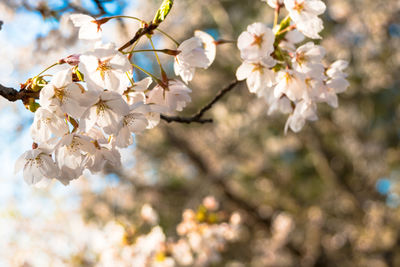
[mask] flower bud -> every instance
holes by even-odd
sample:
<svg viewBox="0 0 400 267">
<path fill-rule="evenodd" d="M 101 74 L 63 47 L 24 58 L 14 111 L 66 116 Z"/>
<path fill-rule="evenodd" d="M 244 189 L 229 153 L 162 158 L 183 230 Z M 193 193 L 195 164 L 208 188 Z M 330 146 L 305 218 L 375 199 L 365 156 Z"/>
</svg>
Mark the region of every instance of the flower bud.
<svg viewBox="0 0 400 267">
<path fill-rule="evenodd" d="M 35 92 L 37 92 L 41 90 L 47 83 L 48 82 L 44 80 L 42 76 L 37 76 L 33 78 L 32 78 L 30 82 L 30 89 Z"/>
<path fill-rule="evenodd" d="M 59 60 L 58 63 L 58 64 L 62 64 L 66 63 L 72 66 L 78 66 L 79 62 L 80 62 L 79 60 L 80 54 L 73 54 L 71 55 Z"/>
<path fill-rule="evenodd" d="M 32 112 L 34 113 L 40 106 L 38 103 L 36 103 L 34 98 L 29 98 L 27 102 L 25 104 L 26 109 L 27 109 Z"/>
</svg>

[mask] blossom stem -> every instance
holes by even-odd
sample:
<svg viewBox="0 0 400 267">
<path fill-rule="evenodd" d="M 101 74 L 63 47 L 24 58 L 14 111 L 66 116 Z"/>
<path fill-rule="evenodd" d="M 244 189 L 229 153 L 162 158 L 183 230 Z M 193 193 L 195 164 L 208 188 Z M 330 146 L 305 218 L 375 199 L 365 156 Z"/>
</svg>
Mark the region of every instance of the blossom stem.
<svg viewBox="0 0 400 267">
<path fill-rule="evenodd" d="M 177 41 L 171 36 L 169 34 L 162 30 L 157 28 L 156 30 L 158 31 L 164 35 L 176 44 L 177 47 L 180 45 L 178 41 Z"/>
<path fill-rule="evenodd" d="M 138 39 L 133 45 L 130 52 L 128 56 L 128 58 L 130 61 L 133 55 L 132 50 L 133 52 L 136 47 L 139 41 Z M 124 53 L 122 50 L 121 53 Z"/>
<path fill-rule="evenodd" d="M 217 45 L 225 44 L 230 43 L 235 43 L 238 41 L 228 40 L 221 39 L 219 40 L 214 41 L 214 44 Z"/>
<path fill-rule="evenodd" d="M 160 60 L 158 55 L 156 51 L 157 51 L 157 48 L 156 50 L 153 42 L 151 36 L 148 36 L 148 38 L 152 47 L 158 64 L 160 68 L 161 73 L 163 81 L 165 81 L 167 78 L 166 73 L 163 68 Z"/>
<path fill-rule="evenodd" d="M 66 119 L 66 120 L 70 122 L 73 127 L 72 133 L 76 132 L 79 127 L 79 123 L 73 118 L 70 116 L 66 114 L 65 113 Z"/>
<path fill-rule="evenodd" d="M 139 50 L 133 50 L 129 52 L 121 52 L 124 54 L 129 54 L 141 52 L 159 52 L 164 53 L 169 55 L 173 55 L 178 54 L 178 52 L 177 50 L 163 49 L 141 49 Z"/>
<path fill-rule="evenodd" d="M 127 71 L 126 74 L 132 86 L 136 85 L 135 84 L 134 79 L 133 81 L 133 77 L 132 79 Z"/>
<path fill-rule="evenodd" d="M 278 22 L 279 15 L 280 9 L 281 6 L 277 3 L 277 7 L 275 8 L 274 17 L 274 22 L 273 27 L 276 27 Z"/>
<path fill-rule="evenodd" d="M 131 16 L 119 15 L 115 16 L 114 16 L 103 18 L 109 20 L 109 19 L 120 18 L 127 18 L 136 20 L 142 23 L 146 23 L 145 21 L 139 18 Z"/>
<path fill-rule="evenodd" d="M 140 70 L 149 76 L 153 78 L 156 82 L 161 83 L 162 83 L 161 80 L 154 75 L 147 71 L 141 67 L 133 63 L 131 63 L 132 66 Z"/>
<path fill-rule="evenodd" d="M 59 65 L 59 63 L 55 63 L 45 69 L 37 75 L 35 76 L 38 77 L 39 76 L 48 70 L 57 65 Z"/>
<path fill-rule="evenodd" d="M 296 25 L 292 25 L 288 27 L 287 27 L 284 29 L 275 34 L 276 35 L 280 35 L 284 33 L 292 30 L 296 28 Z"/>
</svg>

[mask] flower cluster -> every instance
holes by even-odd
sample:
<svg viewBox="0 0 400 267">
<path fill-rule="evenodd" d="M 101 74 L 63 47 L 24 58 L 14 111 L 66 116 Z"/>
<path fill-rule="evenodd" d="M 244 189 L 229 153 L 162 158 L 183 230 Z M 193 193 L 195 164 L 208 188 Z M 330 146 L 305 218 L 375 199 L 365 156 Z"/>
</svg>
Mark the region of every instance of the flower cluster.
<svg viewBox="0 0 400 267">
<path fill-rule="evenodd" d="M 212 37 L 204 32 L 196 31 L 195 36 L 179 44 L 178 50 L 145 50 L 155 52 L 161 51 L 173 56 L 175 73 L 180 76 L 185 83 L 175 78 L 168 78 L 161 66 L 162 78 L 157 77 L 131 62 L 131 55 L 136 50 L 124 53 L 112 43 L 103 44 L 99 39 L 101 38 L 101 26 L 113 17 L 97 20 L 84 14 L 75 14 L 70 17 L 75 26 L 80 27 L 79 38 L 87 40 L 95 40 L 94 50 L 78 55 L 72 55 L 58 61 L 57 65 L 63 64 L 69 66 L 54 74 L 48 83 L 40 74 L 34 80 L 41 80 L 41 86 L 34 84 L 40 93 L 39 101 L 31 110 L 36 113 L 30 131 L 34 143 L 32 149 L 26 152 L 17 160 L 15 171 L 23 170 L 24 179 L 29 184 L 45 183 L 54 178 L 66 185 L 72 180 L 78 178 L 86 168 L 93 173 L 101 171 L 106 163 L 118 168 L 121 163 L 119 149 L 127 147 L 133 143 L 133 134 L 138 134 L 147 129 L 155 127 L 160 122 L 160 113 L 171 113 L 182 110 L 191 99 L 191 90 L 186 84 L 193 79 L 195 68 L 208 68 L 215 58 L 216 46 Z M 133 67 L 141 70 L 150 76 L 140 81 L 133 82 Z"/>
<path fill-rule="evenodd" d="M 189 209 L 183 212 L 183 220 L 177 227 L 179 239 L 175 241 L 166 237 L 160 225 L 154 225 L 148 234 L 136 237 L 133 242 L 131 241 L 132 231 L 125 229 L 120 225 L 116 225 L 119 229 L 112 229 L 115 237 L 107 250 L 101 252 L 100 262 L 106 266 L 118 262 L 122 265 L 129 262 L 131 266 L 208 266 L 219 262 L 221 258 L 220 252 L 223 252 L 227 243 L 237 240 L 239 237 L 241 226 L 241 219 L 239 214 L 233 213 L 227 221 L 223 212 L 218 210 L 219 203 L 213 197 L 209 196 L 204 199 L 197 211 Z M 149 212 L 150 207 L 148 205 L 145 209 Z"/>
<path fill-rule="evenodd" d="M 33 149 L 23 154 L 17 162 L 16 170 L 24 169 L 24 179 L 30 184 L 45 182 L 55 178 L 65 184 L 79 177 L 85 169 L 95 172 L 101 171 L 106 163 L 118 168 L 121 163 L 119 149 L 127 147 L 133 143 L 133 134 L 139 134 L 145 130 L 156 126 L 160 122 L 160 113 L 169 114 L 183 110 L 191 100 L 189 82 L 193 79 L 196 68 L 208 68 L 216 58 L 216 45 L 228 42 L 223 40 L 215 41 L 211 35 L 201 31 L 195 31 L 194 37 L 184 41 L 180 44 L 164 31 L 160 31 L 177 44 L 177 50 L 155 48 L 152 39 L 153 30 L 163 19 L 157 16 L 149 25 L 136 17 L 118 16 L 95 19 L 87 15 L 75 14 L 70 17 L 75 26 L 79 28 L 79 38 L 96 42 L 93 50 L 80 54 L 75 54 L 60 60 L 55 65 L 65 64 L 69 66 L 53 75 L 51 81 L 46 81 L 42 73 L 26 82 L 34 92 L 40 91 L 39 103 L 28 101 L 29 109 L 36 113 L 31 129 Z M 268 4 L 275 9 L 275 24 L 272 29 L 258 22 L 248 26 L 246 31 L 240 34 L 237 43 L 243 62 L 237 70 L 236 75 L 238 80 L 246 80 L 250 92 L 265 100 L 269 106 L 268 113 L 278 111 L 289 115 L 285 128 L 285 133 L 288 128 L 296 132 L 301 130 L 307 120 L 317 120 L 317 103 L 325 102 L 334 107 L 338 106 L 337 93 L 344 92 L 349 85 L 344 70 L 348 63 L 340 59 L 327 67 L 322 62 L 325 52 L 324 48 L 311 41 L 303 43 L 305 37 L 316 39 L 321 38 L 319 34 L 323 28 L 322 21 L 318 16 L 324 12 L 325 6 L 321 0 L 267 0 Z M 103 24 L 116 17 L 129 18 L 139 20 L 143 25 L 136 34 L 150 28 L 149 33 L 139 35 L 138 40 L 145 35 L 153 49 L 141 50 L 135 49 L 137 43 L 128 43 L 117 49 L 114 43 L 101 43 Z M 160 68 L 161 79 L 132 62 L 132 54 L 141 52 L 153 52 Z M 174 57 L 173 70 L 181 79 L 168 77 L 156 53 L 164 53 Z M 139 70 L 150 76 L 140 81 L 133 81 L 133 69 Z M 284 6 L 289 14 L 278 24 L 279 12 Z M 171 8 L 168 3 L 161 8 Z"/>
<path fill-rule="evenodd" d="M 300 131 L 307 120 L 317 120 L 317 103 L 324 102 L 336 108 L 338 104 L 337 94 L 346 90 L 349 84 L 343 71 L 347 66 L 347 62 L 340 59 L 329 66 L 325 66 L 322 61 L 325 54 L 325 49 L 311 41 L 303 43 L 305 38 L 317 39 L 321 38 L 319 34 L 323 27 L 322 20 L 317 16 L 325 12 L 325 4 L 319 0 L 267 0 L 268 4 L 276 10 L 276 23 L 281 9 L 285 7 L 288 13 L 287 17 L 271 29 L 262 23 L 255 23 L 248 26 L 246 31 L 239 36 L 237 45 L 243 62 L 236 74 L 238 80 L 246 80 L 249 91 L 266 100 L 269 107 L 268 114 L 277 111 L 289 115 L 285 128 L 285 132 L 289 128 L 295 132 Z"/>
</svg>

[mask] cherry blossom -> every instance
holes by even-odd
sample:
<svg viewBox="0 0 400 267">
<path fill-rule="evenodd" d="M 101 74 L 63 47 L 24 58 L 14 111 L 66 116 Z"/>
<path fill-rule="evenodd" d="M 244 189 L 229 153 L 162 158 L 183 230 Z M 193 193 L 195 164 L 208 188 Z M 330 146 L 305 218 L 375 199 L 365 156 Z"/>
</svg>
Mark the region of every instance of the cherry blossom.
<svg viewBox="0 0 400 267">
<path fill-rule="evenodd" d="M 105 133 L 110 134 L 117 134 L 121 126 L 120 122 L 123 116 L 127 115 L 129 111 L 129 107 L 127 103 L 123 100 L 122 95 L 112 91 L 104 91 L 99 93 L 97 97 L 93 99 L 93 104 L 86 110 L 82 116 L 80 126 L 81 129 L 87 132 L 93 127 L 97 125 L 103 129 Z"/>
<path fill-rule="evenodd" d="M 304 75 L 296 71 L 292 70 L 279 71 L 276 78 L 277 84 L 274 89 L 274 94 L 277 99 L 283 95 L 288 97 L 292 101 L 296 101 L 301 99 L 306 96 L 307 93 L 305 79 Z"/>
<path fill-rule="evenodd" d="M 343 60 L 338 60 L 331 65 L 326 72 L 329 78 L 326 83 L 326 91 L 322 94 L 321 98 L 325 100 L 329 105 L 335 108 L 338 107 L 338 99 L 337 94 L 346 91 L 349 85 L 349 83 L 346 78 L 347 76 L 343 71 L 349 63 Z"/>
<path fill-rule="evenodd" d="M 72 133 L 73 134 L 68 134 L 63 137 L 58 144 L 55 151 L 56 162 L 61 171 L 58 179 L 64 184 L 68 184 L 70 180 L 76 179 L 82 174 L 86 161 L 88 160 L 87 155 L 90 154 L 95 154 L 95 147 L 90 137 L 78 134 Z"/>
<path fill-rule="evenodd" d="M 47 152 L 36 155 L 46 159 L 46 164 L 52 160 L 52 151 L 56 161 L 57 175 L 50 174 L 65 184 L 81 175 L 84 169 L 88 169 L 92 172 L 99 172 L 106 163 L 116 166 L 121 165 L 121 157 L 118 149 L 127 147 L 133 143 L 135 134 L 139 134 L 158 125 L 162 114 L 168 115 L 184 109 L 191 100 L 191 90 L 187 85 L 193 78 L 197 67 L 207 69 L 216 58 L 216 46 L 225 42 L 218 42 L 208 33 L 196 29 L 194 36 L 182 42 L 177 48 L 178 52 L 170 53 L 170 49 L 153 49 L 173 56 L 173 66 L 175 75 L 180 76 L 183 82 L 173 77 L 169 77 L 161 65 L 161 79 L 137 65 L 148 77 L 137 82 L 133 82 L 132 53 L 152 51 L 148 49 L 138 49 L 129 42 L 118 50 L 113 43 L 104 44 L 96 42 L 93 49 L 84 53 L 76 53 L 58 60 L 53 66 L 63 64 L 68 65 L 67 69 L 56 72 L 49 82 L 41 74 L 30 79 L 34 93 L 40 90 L 39 105 L 33 101 L 25 103 L 36 114 L 30 130 L 33 141 L 39 143 Z M 296 132 L 302 128 L 307 120 L 317 120 L 317 103 L 325 102 L 334 107 L 338 106 L 337 94 L 346 90 L 349 84 L 343 71 L 347 66 L 347 62 L 340 60 L 327 67 L 323 63 L 325 49 L 311 41 L 301 45 L 305 36 L 314 39 L 320 38 L 319 33 L 323 28 L 322 20 L 318 16 L 325 11 L 325 4 L 319 0 L 262 0 L 276 10 L 273 30 L 259 21 L 248 26 L 238 37 L 237 44 L 242 61 L 236 72 L 237 81 L 245 80 L 249 91 L 265 101 L 268 114 L 275 112 L 289 114 L 284 131 L 290 129 Z M 97 40 L 101 37 L 101 25 L 118 16 L 108 17 L 97 20 L 90 16 L 82 14 L 74 14 L 69 17 L 75 26 L 79 28 L 80 39 Z M 195 251 L 202 242 L 198 232 L 192 232 L 187 238 L 186 245 Z M 31 183 L 39 181 L 40 168 L 30 163 L 27 168 L 34 170 L 35 175 L 29 178 Z M 290 15 L 279 22 L 280 12 L 285 7 Z M 219 235 L 226 225 L 215 232 L 210 230 L 210 235 Z M 22 159 L 32 159 L 31 152 L 26 152 Z M 182 242 L 176 251 L 187 249 Z M 206 204 L 212 211 L 210 201 Z M 132 47 L 131 53 L 125 48 Z M 154 81 L 158 82 L 155 86 L 151 86 Z"/>
<path fill-rule="evenodd" d="M 149 204 L 145 204 L 141 209 L 141 210 L 140 214 L 142 219 L 146 222 L 152 225 L 153 225 L 157 224 L 159 219 L 158 215 L 151 205 Z"/>
<path fill-rule="evenodd" d="M 111 165 L 115 168 L 116 168 L 120 167 L 121 163 L 121 156 L 118 150 L 114 148 L 113 148 L 109 145 L 99 145 L 101 144 L 94 142 L 96 149 L 94 150 L 94 154 L 88 154 L 88 158 L 86 163 L 86 167 L 93 173 L 99 172 L 103 169 L 105 164 L 107 163 Z"/>
<path fill-rule="evenodd" d="M 141 132 L 145 130 L 149 123 L 145 115 L 150 111 L 150 107 L 141 102 L 138 102 L 128 108 L 130 108 L 130 112 L 122 118 L 121 123 L 122 125 L 116 138 L 116 146 L 121 147 L 126 147 L 132 144 L 133 140 L 132 133 L 136 134 Z"/>
<path fill-rule="evenodd" d="M 60 137 L 69 132 L 68 126 L 64 119 L 62 118 L 62 114 L 59 114 L 56 109 L 48 109 L 41 107 L 39 107 L 35 114 L 34 120 L 31 126 L 30 130 L 31 136 L 34 141 L 39 143 L 48 141 L 53 135 Z"/>
<path fill-rule="evenodd" d="M 317 16 L 325 12 L 326 6 L 321 0 L 284 0 L 285 6 L 289 13 L 290 17 L 296 25 L 296 28 L 306 36 L 313 39 L 319 39 L 322 37 L 318 34 L 323 28 L 323 21 Z"/>
<path fill-rule="evenodd" d="M 201 40 L 205 53 L 206 56 L 209 61 L 209 63 L 208 67 L 214 62 L 216 55 L 216 42 L 212 36 L 204 31 L 196 30 L 194 35 Z"/>
<path fill-rule="evenodd" d="M 279 6 L 281 6 L 283 4 L 283 0 L 261 0 L 268 3 L 267 4 L 271 7 L 275 9 Z"/>
<path fill-rule="evenodd" d="M 61 111 L 75 118 L 79 118 L 85 110 L 85 107 L 81 105 L 82 101 L 86 98 L 83 87 L 77 83 L 72 83 L 72 73 L 71 69 L 61 71 L 57 72 L 52 78 L 51 82 L 44 87 L 40 92 L 40 97 L 39 102 L 41 106 L 50 108 L 53 106 L 60 107 Z"/>
<path fill-rule="evenodd" d="M 127 90 L 126 90 L 123 95 L 126 102 L 130 105 L 131 105 L 138 102 L 144 102 L 146 101 L 146 97 L 144 92 L 147 90 L 153 81 L 151 77 L 147 77 L 135 83 Z"/>
<path fill-rule="evenodd" d="M 242 59 L 247 60 L 258 60 L 261 58 L 269 56 L 274 50 L 273 43 L 274 45 L 275 36 L 271 29 L 266 26 L 262 23 L 257 22 L 252 24 L 247 27 L 247 31 L 244 32 L 239 36 L 237 45 L 240 51 Z"/>
<path fill-rule="evenodd" d="M 73 23 L 75 27 L 79 27 L 79 37 L 80 39 L 89 40 L 94 40 L 99 39 L 102 37 L 101 24 L 94 18 L 88 15 L 82 14 L 73 14 L 69 17 Z"/>
<path fill-rule="evenodd" d="M 322 63 L 322 59 L 325 54 L 325 50 L 322 46 L 316 45 L 312 42 L 309 42 L 297 48 L 295 55 L 292 60 L 294 69 L 307 75 L 315 79 L 324 80 L 324 74 L 325 69 Z"/>
<path fill-rule="evenodd" d="M 275 72 L 269 68 L 274 67 L 275 62 L 272 58 L 268 57 L 269 58 L 263 58 L 259 61 L 244 61 L 241 65 L 237 70 L 236 75 L 238 80 L 242 80 L 246 79 L 246 81 L 249 91 L 256 94 L 261 97 L 265 90 L 270 90 L 275 82 Z"/>
<path fill-rule="evenodd" d="M 168 88 L 164 89 L 161 85 L 158 85 L 151 90 L 148 95 L 148 103 L 157 104 L 162 106 L 167 107 L 170 112 L 177 110 L 177 111 L 181 111 L 186 105 L 186 103 L 190 102 L 191 98 L 189 94 L 192 90 L 178 80 L 168 80 Z"/>
<path fill-rule="evenodd" d="M 286 123 L 285 128 L 285 133 L 287 132 L 288 128 L 295 132 L 299 132 L 303 127 L 305 124 L 306 120 L 314 121 L 318 119 L 318 117 L 316 113 L 316 105 L 314 102 L 310 102 L 302 100 L 296 104 L 296 109 L 295 107 L 294 111 L 289 117 Z"/>
<path fill-rule="evenodd" d="M 97 43 L 94 50 L 85 53 L 80 56 L 79 70 L 84 74 L 85 80 L 87 82 L 89 90 L 102 90 L 106 89 L 117 92 L 121 94 L 126 90 L 129 84 L 129 80 L 126 73 L 132 69 L 131 65 L 127 57 L 118 51 L 113 43 L 105 44 Z"/>
<path fill-rule="evenodd" d="M 301 43 L 305 38 L 305 37 L 302 33 L 295 29 L 290 31 L 285 34 L 283 40 L 279 43 L 279 47 L 280 47 L 287 51 L 292 52 L 292 53 L 296 51 L 296 44 Z"/>
<path fill-rule="evenodd" d="M 181 43 L 177 49 L 181 52 L 175 57 L 174 68 L 175 74 L 181 76 L 182 80 L 187 83 L 193 79 L 195 72 L 195 68 L 203 68 L 205 69 L 209 67 L 213 61 L 215 57 L 215 51 L 216 47 L 211 36 L 204 32 L 196 31 L 195 36 Z"/>
<path fill-rule="evenodd" d="M 51 156 L 47 151 L 40 148 L 34 148 L 36 149 L 29 150 L 22 154 L 17 160 L 15 166 L 15 173 L 16 173 L 23 169 L 23 176 L 25 181 L 30 185 L 36 184 L 45 178 L 48 179 L 58 178 L 59 170 L 57 166 Z"/>
</svg>

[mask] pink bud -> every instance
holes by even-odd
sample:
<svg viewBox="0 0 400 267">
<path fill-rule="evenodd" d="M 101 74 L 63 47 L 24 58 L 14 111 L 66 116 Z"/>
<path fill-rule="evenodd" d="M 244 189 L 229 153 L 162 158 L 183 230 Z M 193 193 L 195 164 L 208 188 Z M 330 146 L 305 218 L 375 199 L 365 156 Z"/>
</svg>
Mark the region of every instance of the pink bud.
<svg viewBox="0 0 400 267">
<path fill-rule="evenodd" d="M 80 54 L 74 54 L 72 55 L 71 55 L 65 58 L 59 60 L 58 63 L 61 64 L 67 63 L 68 64 L 72 66 L 76 66 L 79 65 L 79 60 Z"/>
</svg>

